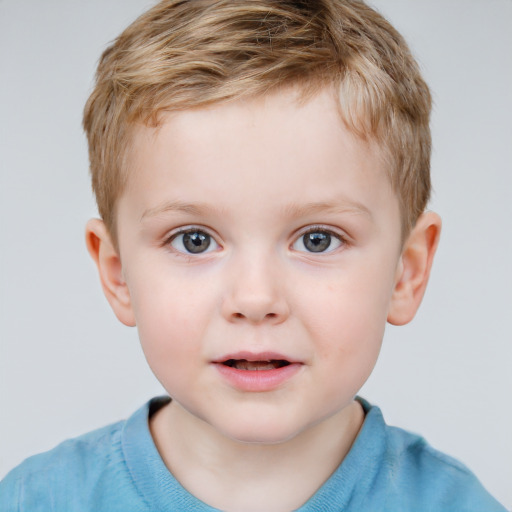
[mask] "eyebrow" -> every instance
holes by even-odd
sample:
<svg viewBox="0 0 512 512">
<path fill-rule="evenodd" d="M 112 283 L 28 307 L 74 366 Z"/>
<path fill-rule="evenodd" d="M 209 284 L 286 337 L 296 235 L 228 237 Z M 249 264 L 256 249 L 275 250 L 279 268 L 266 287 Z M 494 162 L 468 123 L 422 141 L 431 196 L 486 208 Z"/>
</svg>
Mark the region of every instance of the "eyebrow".
<svg viewBox="0 0 512 512">
<path fill-rule="evenodd" d="M 321 213 L 342 214 L 346 213 L 367 216 L 372 220 L 373 216 L 370 210 L 364 205 L 358 202 L 341 199 L 341 200 L 330 202 L 315 202 L 303 204 L 290 204 L 283 207 L 284 214 L 290 217 L 296 217 L 307 216 Z M 146 217 L 152 217 L 169 212 L 174 212 L 185 213 L 191 215 L 206 215 L 219 212 L 219 209 L 203 203 L 188 203 L 180 201 L 169 201 L 162 204 L 144 211 L 140 218 L 141 223 Z"/>
<path fill-rule="evenodd" d="M 169 212 L 175 212 L 184 213 L 192 215 L 204 215 L 218 210 L 204 203 L 188 203 L 180 201 L 168 201 L 155 207 L 147 209 L 143 212 L 140 218 L 141 223 L 146 218 Z"/>
<path fill-rule="evenodd" d="M 373 217 L 372 213 L 364 204 L 354 201 L 343 199 L 330 202 L 315 202 L 304 204 L 292 204 L 284 207 L 284 213 L 292 217 L 313 215 L 320 213 L 343 214 L 347 213 L 350 214 L 362 215 L 372 219 Z"/>
</svg>

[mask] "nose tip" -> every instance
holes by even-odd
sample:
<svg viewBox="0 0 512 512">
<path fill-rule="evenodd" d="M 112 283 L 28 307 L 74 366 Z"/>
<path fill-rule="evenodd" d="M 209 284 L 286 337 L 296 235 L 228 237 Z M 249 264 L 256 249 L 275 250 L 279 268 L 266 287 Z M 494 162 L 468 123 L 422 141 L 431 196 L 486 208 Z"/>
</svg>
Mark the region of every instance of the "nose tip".
<svg viewBox="0 0 512 512">
<path fill-rule="evenodd" d="M 254 265 L 250 272 L 233 273 L 231 284 L 223 300 L 223 315 L 229 322 L 245 322 L 253 324 L 265 323 L 276 324 L 283 322 L 289 315 L 289 308 L 281 278 L 277 280 L 270 271 L 266 272 L 264 268 L 257 269 Z"/>
</svg>

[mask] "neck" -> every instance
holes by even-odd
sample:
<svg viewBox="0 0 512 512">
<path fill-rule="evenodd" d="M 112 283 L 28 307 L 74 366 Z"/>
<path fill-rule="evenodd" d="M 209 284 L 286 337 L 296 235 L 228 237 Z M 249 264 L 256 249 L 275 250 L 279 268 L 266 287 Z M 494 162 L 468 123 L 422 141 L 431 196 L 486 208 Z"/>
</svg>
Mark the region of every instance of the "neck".
<svg viewBox="0 0 512 512">
<path fill-rule="evenodd" d="M 156 413 L 150 420 L 151 433 L 165 464 L 182 486 L 205 503 L 225 511 L 250 512 L 265 510 L 269 512 L 279 512 L 298 508 L 309 499 L 337 468 L 348 452 L 363 422 L 364 413 L 359 403 L 354 402 L 334 415 L 298 434 L 290 440 L 275 444 L 252 444 L 240 442 L 226 437 L 201 420 L 192 415 L 175 402 L 171 402 Z"/>
</svg>

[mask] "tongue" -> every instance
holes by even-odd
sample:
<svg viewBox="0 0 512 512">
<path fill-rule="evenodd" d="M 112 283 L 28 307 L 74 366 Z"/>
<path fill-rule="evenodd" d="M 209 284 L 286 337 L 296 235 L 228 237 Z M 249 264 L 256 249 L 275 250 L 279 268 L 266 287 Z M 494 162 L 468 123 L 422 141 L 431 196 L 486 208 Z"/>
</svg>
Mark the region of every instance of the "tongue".
<svg viewBox="0 0 512 512">
<path fill-rule="evenodd" d="M 258 371 L 271 370 L 279 368 L 283 366 L 282 362 L 277 360 L 271 361 L 255 361 L 239 360 L 235 360 L 233 366 L 235 368 L 241 370 Z"/>
</svg>

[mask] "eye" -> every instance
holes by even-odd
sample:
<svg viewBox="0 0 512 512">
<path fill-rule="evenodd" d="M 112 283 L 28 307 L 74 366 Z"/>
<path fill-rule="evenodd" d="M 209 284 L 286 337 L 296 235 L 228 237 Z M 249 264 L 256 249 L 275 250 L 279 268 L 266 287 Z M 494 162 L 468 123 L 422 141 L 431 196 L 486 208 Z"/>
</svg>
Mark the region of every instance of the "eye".
<svg viewBox="0 0 512 512">
<path fill-rule="evenodd" d="M 343 243 L 341 236 L 327 230 L 315 228 L 305 233 L 295 241 L 292 247 L 295 250 L 314 253 L 330 252 L 340 247 Z"/>
<path fill-rule="evenodd" d="M 212 237 L 207 233 L 198 229 L 190 229 L 176 233 L 170 239 L 170 245 L 179 252 L 189 254 L 199 254 L 212 251 L 218 248 L 218 245 Z"/>
</svg>

